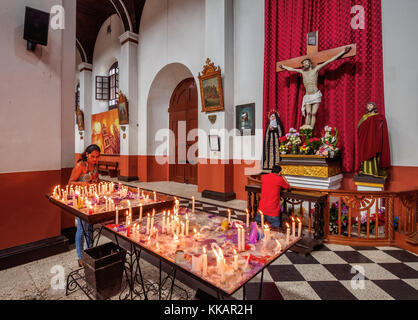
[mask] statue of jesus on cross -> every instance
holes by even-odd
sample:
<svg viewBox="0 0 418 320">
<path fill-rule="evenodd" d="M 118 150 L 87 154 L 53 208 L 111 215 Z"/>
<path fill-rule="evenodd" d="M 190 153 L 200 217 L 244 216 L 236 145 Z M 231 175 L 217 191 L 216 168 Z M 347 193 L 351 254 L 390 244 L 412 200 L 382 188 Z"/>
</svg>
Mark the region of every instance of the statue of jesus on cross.
<svg viewBox="0 0 418 320">
<path fill-rule="evenodd" d="M 313 130 L 316 122 L 316 115 L 318 111 L 322 96 L 321 91 L 317 88 L 318 80 L 318 74 L 321 69 L 330 63 L 338 59 L 351 50 L 351 46 L 347 46 L 344 50 L 339 53 L 323 63 L 316 66 L 314 66 L 311 59 L 307 58 L 302 61 L 302 65 L 303 69 L 297 69 L 280 64 L 279 67 L 288 71 L 297 72 L 302 74 L 303 82 L 306 92 L 306 94 L 303 99 L 302 106 L 302 113 L 305 118 L 305 125 L 310 125 Z"/>
</svg>

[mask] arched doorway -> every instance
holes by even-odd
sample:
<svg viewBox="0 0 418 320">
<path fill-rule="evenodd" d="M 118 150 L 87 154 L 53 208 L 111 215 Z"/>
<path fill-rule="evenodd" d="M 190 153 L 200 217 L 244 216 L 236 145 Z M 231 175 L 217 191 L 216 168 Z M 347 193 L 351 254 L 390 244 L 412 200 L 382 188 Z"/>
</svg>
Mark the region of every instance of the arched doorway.
<svg viewBox="0 0 418 320">
<path fill-rule="evenodd" d="M 170 181 L 189 184 L 197 184 L 197 164 L 191 164 L 187 158 L 188 151 L 197 141 L 197 136 L 195 141 L 187 141 L 186 138 L 190 131 L 198 128 L 198 93 L 196 83 L 194 78 L 188 78 L 180 82 L 173 93 L 170 100 L 169 113 L 170 130 L 174 131 L 175 139 L 172 143 L 175 144 L 175 164 L 170 164 L 169 173 Z M 179 136 L 185 140 L 179 142 Z"/>
</svg>

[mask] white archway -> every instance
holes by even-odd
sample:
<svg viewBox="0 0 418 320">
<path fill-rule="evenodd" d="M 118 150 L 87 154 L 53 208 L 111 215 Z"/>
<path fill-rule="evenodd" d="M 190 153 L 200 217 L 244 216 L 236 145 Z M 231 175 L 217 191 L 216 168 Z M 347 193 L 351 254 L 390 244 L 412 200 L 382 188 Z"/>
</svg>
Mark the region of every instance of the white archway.
<svg viewBox="0 0 418 320">
<path fill-rule="evenodd" d="M 169 129 L 169 112 L 168 112 L 171 95 L 180 82 L 188 78 L 194 77 L 189 68 L 183 64 L 179 63 L 172 63 L 163 67 L 156 75 L 150 87 L 147 102 L 147 144 L 148 155 L 167 156 L 167 153 L 163 154 L 156 152 L 158 146 L 155 141 L 156 134 L 161 129 Z"/>
</svg>

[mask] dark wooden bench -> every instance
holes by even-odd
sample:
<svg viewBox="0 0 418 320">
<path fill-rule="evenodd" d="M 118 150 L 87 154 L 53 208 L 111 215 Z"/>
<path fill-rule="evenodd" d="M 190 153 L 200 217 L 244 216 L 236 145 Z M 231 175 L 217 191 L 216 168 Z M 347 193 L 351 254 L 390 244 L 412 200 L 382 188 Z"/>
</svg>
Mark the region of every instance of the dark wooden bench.
<svg viewBox="0 0 418 320">
<path fill-rule="evenodd" d="M 118 175 L 118 162 L 103 161 L 99 161 L 98 166 L 98 170 L 100 174 L 104 175 L 108 175 L 111 177 L 117 177 Z"/>
</svg>

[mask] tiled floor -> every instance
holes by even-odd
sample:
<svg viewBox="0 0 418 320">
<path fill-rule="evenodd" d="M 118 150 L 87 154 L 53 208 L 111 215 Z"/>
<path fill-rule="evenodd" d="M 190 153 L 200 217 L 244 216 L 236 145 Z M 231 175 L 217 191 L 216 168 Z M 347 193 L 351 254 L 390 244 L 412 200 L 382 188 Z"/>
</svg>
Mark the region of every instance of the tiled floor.
<svg viewBox="0 0 418 320">
<path fill-rule="evenodd" d="M 328 244 L 306 256 L 302 256 L 290 251 L 284 254 L 267 268 L 265 273 L 262 294 L 262 299 L 273 300 L 392 300 L 418 300 L 418 255 L 395 247 L 355 247 Z M 0 299 L 61 299 L 66 300 L 70 299 L 83 300 L 88 299 L 79 291 L 67 296 L 63 290 L 51 290 L 51 280 L 54 275 L 51 271 L 54 266 L 63 266 L 66 276 L 77 268 L 75 248 L 72 251 L 0 272 Z M 202 203 L 197 201 L 195 208 L 226 216 L 227 212 L 225 207 L 211 203 Z M 246 286 L 247 299 L 258 299 L 260 283 L 259 275 Z M 158 276 L 158 269 L 146 262 L 141 262 L 145 278 L 156 281 Z M 245 219 L 245 214 L 240 210 L 233 210 L 233 218 Z M 187 290 L 190 299 L 195 294 L 193 289 L 181 284 L 183 288 Z M 180 197 L 182 206 L 190 206 L 190 199 Z M 242 289 L 233 298 L 242 300 Z M 174 293 L 173 299 L 184 299 L 182 295 Z M 110 241 L 104 238 L 103 241 Z"/>
<path fill-rule="evenodd" d="M 241 200 L 234 200 L 226 202 L 222 202 L 210 199 L 203 198 L 201 193 L 199 193 L 196 185 L 176 183 L 177 182 L 169 182 L 165 181 L 157 182 L 144 182 L 134 181 L 129 183 L 123 182 L 123 184 L 150 190 L 154 190 L 160 192 L 180 197 L 189 198 L 189 199 L 193 196 L 195 197 L 196 201 L 200 201 L 217 205 L 223 206 L 229 208 L 233 208 L 241 210 L 245 210 L 248 202 Z M 101 180 L 105 181 L 109 181 L 118 182 L 117 178 L 110 178 L 107 176 L 100 176 Z"/>
<path fill-rule="evenodd" d="M 320 251 L 316 251 L 305 257 L 292 252 L 287 253 L 267 268 L 277 289 L 264 292 L 263 299 L 276 299 L 279 292 L 285 299 L 301 299 L 348 300 L 352 299 L 369 300 L 390 300 L 394 299 L 407 300 L 418 300 L 418 256 L 402 249 L 380 247 L 367 248 L 331 245 L 324 245 Z"/>
</svg>

